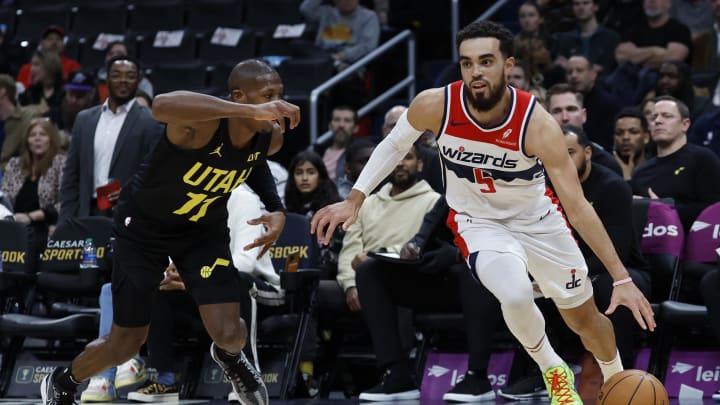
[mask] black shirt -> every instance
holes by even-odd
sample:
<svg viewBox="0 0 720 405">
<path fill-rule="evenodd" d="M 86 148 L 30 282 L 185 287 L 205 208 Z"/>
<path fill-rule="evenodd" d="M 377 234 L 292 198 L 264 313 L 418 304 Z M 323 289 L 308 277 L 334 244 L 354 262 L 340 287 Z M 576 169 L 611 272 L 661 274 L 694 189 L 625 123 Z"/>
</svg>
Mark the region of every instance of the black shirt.
<svg viewBox="0 0 720 405">
<path fill-rule="evenodd" d="M 675 19 L 670 18 L 667 23 L 658 28 L 650 28 L 646 19 L 640 22 L 628 31 L 623 40 L 633 42 L 637 47 L 642 47 L 657 46 L 665 48 L 671 42 L 677 42 L 683 44 L 691 51 L 692 49 L 692 43 L 691 34 L 689 28 Z M 691 57 L 689 53 L 684 62 L 690 63 Z"/>
<path fill-rule="evenodd" d="M 187 230 L 198 226 L 225 226 L 227 215 L 226 204 L 232 190 L 245 181 L 256 192 L 269 211 L 282 210 L 282 204 L 278 196 L 266 159 L 271 139 L 271 133 L 257 133 L 243 150 L 233 147 L 228 131 L 227 119 L 222 119 L 217 131 L 205 147 L 193 150 L 183 149 L 169 142 L 166 136 L 162 137 L 154 149 L 146 158 L 127 186 L 122 189 L 119 209 L 123 216 L 139 216 L 144 222 L 153 224 L 159 232 Z"/>
<path fill-rule="evenodd" d="M 688 230 L 701 211 L 708 206 L 720 200 L 720 159 L 709 149 L 692 144 L 686 144 L 676 152 L 664 157 L 654 157 L 640 164 L 633 173 L 630 183 L 634 194 L 648 197 L 648 188 L 652 188 L 653 192 L 661 198 L 672 198 L 685 229 Z"/>
</svg>

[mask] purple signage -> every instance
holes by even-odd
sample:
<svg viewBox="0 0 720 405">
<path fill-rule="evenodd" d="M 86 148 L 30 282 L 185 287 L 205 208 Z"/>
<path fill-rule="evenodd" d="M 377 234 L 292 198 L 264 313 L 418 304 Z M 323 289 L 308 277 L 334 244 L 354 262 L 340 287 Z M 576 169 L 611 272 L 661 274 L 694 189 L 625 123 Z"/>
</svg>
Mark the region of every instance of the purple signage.
<svg viewBox="0 0 720 405">
<path fill-rule="evenodd" d="M 715 262 L 717 258 L 715 250 L 720 244 L 720 203 L 716 203 L 703 210 L 694 222 L 687 236 L 685 251 L 683 256 L 685 261 L 703 263 Z"/>
<path fill-rule="evenodd" d="M 641 249 L 643 253 L 650 254 L 670 254 L 679 257 L 681 256 L 684 244 L 684 230 L 682 224 L 675 208 L 669 205 L 655 201 L 651 201 L 648 207 L 647 220 L 642 237 L 641 244 Z"/>
<path fill-rule="evenodd" d="M 422 378 L 421 391 L 421 398 L 425 400 L 432 399 L 442 399 L 442 396 L 461 380 L 467 370 L 468 358 L 467 353 L 444 353 L 430 352 L 426 361 Z M 495 391 L 506 386 L 511 367 L 514 356 L 514 351 L 504 351 L 491 354 L 488 370 L 488 377 Z"/>
<path fill-rule="evenodd" d="M 709 397 L 717 391 L 720 386 L 720 352 L 706 352 L 672 351 L 670 355 L 664 384 L 670 397 L 678 397 L 682 388 L 683 392 L 695 392 L 702 391 L 704 397 Z"/>
</svg>

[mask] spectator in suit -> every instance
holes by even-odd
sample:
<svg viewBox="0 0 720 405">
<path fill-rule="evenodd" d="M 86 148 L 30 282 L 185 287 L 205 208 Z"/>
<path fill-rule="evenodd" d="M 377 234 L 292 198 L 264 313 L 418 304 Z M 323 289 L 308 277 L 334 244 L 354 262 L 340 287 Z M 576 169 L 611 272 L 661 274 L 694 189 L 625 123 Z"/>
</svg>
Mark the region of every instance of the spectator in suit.
<svg viewBox="0 0 720 405">
<path fill-rule="evenodd" d="M 650 138 L 649 133 L 648 124 L 644 116 L 638 108 L 629 107 L 622 110 L 615 118 L 615 128 L 614 137 L 615 141 L 613 154 L 623 171 L 622 175 L 625 180 L 631 180 L 633 170 L 647 159 L 648 155 L 646 151 Z"/>
<path fill-rule="evenodd" d="M 44 51 L 39 49 L 34 52 L 31 60 L 30 79 L 30 84 L 23 93 L 20 94 L 18 98 L 20 104 L 31 110 L 34 116 L 41 116 L 46 113 L 49 109 L 60 106 L 63 96 L 63 89 L 62 66 L 61 61 L 57 54 L 49 51 Z"/>
<path fill-rule="evenodd" d="M 25 138 L 26 130 L 32 118 L 31 112 L 18 105 L 16 98 L 16 85 L 15 81 L 11 76 L 4 74 L 0 74 L 0 123 L 2 123 L 0 134 L 0 170 L 4 167 L 10 158 L 19 154 L 23 141 Z"/>
<path fill-rule="evenodd" d="M 109 95 L 105 103 L 80 112 L 75 123 L 67 161 L 64 171 L 61 190 L 62 206 L 60 214 L 60 222 L 72 217 L 94 215 L 109 215 L 109 212 L 101 212 L 96 205 L 96 188 L 107 184 L 111 178 L 123 183 L 128 181 L 138 168 L 144 157 L 163 134 L 163 126 L 152 118 L 150 111 L 134 102 L 139 78 L 139 68 L 136 60 L 122 56 L 108 61 L 108 71 Z M 119 191 L 109 196 L 112 203 L 118 199 Z"/>
<path fill-rule="evenodd" d="M 650 136 L 657 146 L 657 156 L 647 160 L 635 169 L 631 181 L 633 194 L 654 199 L 671 197 L 687 232 L 690 228 L 693 222 L 702 210 L 714 203 L 720 201 L 720 185 L 715 174 L 720 173 L 720 158 L 707 148 L 688 143 L 686 134 L 691 123 L 689 110 L 683 102 L 670 96 L 661 96 L 655 99 L 654 120 Z"/>
<path fill-rule="evenodd" d="M 576 92 L 567 84 L 559 84 L 549 88 L 547 96 L 547 109 L 555 119 L 559 125 L 573 125 L 581 128 L 585 125 L 587 114 L 586 110 L 583 106 L 583 94 Z M 593 152 L 592 157 L 594 163 L 601 164 L 615 172 L 619 175 L 622 175 L 622 170 L 611 154 L 603 149 L 599 144 L 592 143 Z"/>
<path fill-rule="evenodd" d="M 122 41 L 115 41 L 108 44 L 105 50 L 105 64 L 114 58 L 122 56 L 132 56 L 129 51 L 127 44 Z M 100 103 L 102 103 L 106 100 L 108 93 L 108 85 L 107 81 L 108 77 L 108 72 L 105 65 L 99 68 L 96 73 L 98 84 L 98 95 Z M 151 82 L 140 73 L 140 80 L 138 86 L 138 91 L 148 96 L 150 100 L 154 97 L 154 90 Z"/>
<path fill-rule="evenodd" d="M 61 151 L 62 142 L 57 129 L 51 122 L 45 119 L 34 119 L 26 130 L 26 135 L 22 144 L 20 156 L 11 158 L 5 170 L 0 190 L 9 195 L 12 201 L 15 213 L 15 221 L 26 224 L 33 229 L 34 253 L 40 252 L 47 242 L 48 234 L 51 234 L 57 221 L 60 204 L 60 185 L 62 170 L 66 157 Z"/>
<path fill-rule="evenodd" d="M 37 48 L 43 51 L 57 54 L 61 61 L 61 70 L 62 80 L 67 79 L 70 72 L 81 69 L 81 65 L 76 61 L 68 57 L 63 54 L 65 47 L 65 31 L 61 26 L 55 25 L 50 25 L 42 32 L 42 36 Z M 21 66 L 16 80 L 26 88 L 32 84 L 31 75 L 32 77 L 31 67 L 31 63 L 27 63 Z"/>
<path fill-rule="evenodd" d="M 577 30 L 559 33 L 555 46 L 557 54 L 555 62 L 567 69 L 567 62 L 570 57 L 576 55 L 583 55 L 591 64 L 596 73 L 603 75 L 612 71 L 615 67 L 614 49 L 620 43 L 620 36 L 614 31 L 597 22 L 596 14 L 599 8 L 597 0 L 572 0 L 572 9 L 577 25 Z"/>
</svg>

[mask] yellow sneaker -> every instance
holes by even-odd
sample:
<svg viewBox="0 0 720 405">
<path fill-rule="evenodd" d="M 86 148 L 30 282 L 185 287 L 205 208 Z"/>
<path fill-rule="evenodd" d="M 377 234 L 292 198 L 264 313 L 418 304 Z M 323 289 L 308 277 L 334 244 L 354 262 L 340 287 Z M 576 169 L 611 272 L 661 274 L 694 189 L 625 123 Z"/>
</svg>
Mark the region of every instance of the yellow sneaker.
<svg viewBox="0 0 720 405">
<path fill-rule="evenodd" d="M 574 372 L 565 364 L 551 368 L 544 372 L 545 384 L 551 400 L 551 405 L 583 405 L 582 400 L 575 389 L 574 382 Z"/>
</svg>

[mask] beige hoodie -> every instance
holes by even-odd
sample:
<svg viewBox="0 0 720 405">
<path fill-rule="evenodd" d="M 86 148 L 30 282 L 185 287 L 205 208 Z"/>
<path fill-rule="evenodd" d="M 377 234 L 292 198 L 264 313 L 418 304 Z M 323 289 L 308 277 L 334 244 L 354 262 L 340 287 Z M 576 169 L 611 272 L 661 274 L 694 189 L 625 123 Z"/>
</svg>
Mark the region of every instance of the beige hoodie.
<svg viewBox="0 0 720 405">
<path fill-rule="evenodd" d="M 431 210 L 440 195 L 433 190 L 426 181 L 420 180 L 409 189 L 394 196 L 390 196 L 391 184 L 386 184 L 377 193 L 370 196 L 365 200 L 359 212 L 357 221 L 348 229 L 343 240 L 343 246 L 339 256 L 337 280 L 343 291 L 355 286 L 355 271 L 350 264 L 356 255 L 385 248 L 389 251 L 398 253 L 404 244 L 416 234 L 422 223 L 425 214 Z"/>
</svg>

